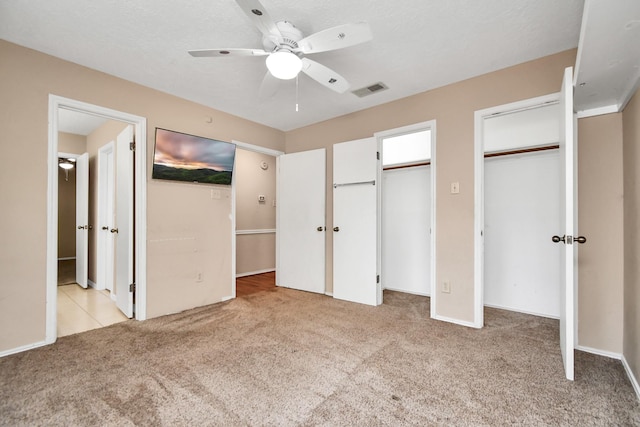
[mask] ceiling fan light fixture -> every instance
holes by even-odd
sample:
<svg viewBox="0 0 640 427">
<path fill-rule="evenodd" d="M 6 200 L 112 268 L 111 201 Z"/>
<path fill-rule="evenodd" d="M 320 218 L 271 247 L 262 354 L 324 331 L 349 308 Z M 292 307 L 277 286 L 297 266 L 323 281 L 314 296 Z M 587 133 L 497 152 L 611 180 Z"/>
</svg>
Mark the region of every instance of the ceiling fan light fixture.
<svg viewBox="0 0 640 427">
<path fill-rule="evenodd" d="M 295 78 L 302 69 L 302 62 L 299 57 L 291 52 L 284 50 L 280 50 L 269 55 L 266 60 L 266 65 L 271 74 L 278 79 L 287 80 Z"/>
<path fill-rule="evenodd" d="M 60 159 L 59 162 L 59 167 L 66 170 L 72 169 L 74 166 L 74 164 L 69 160 L 71 159 Z"/>
</svg>

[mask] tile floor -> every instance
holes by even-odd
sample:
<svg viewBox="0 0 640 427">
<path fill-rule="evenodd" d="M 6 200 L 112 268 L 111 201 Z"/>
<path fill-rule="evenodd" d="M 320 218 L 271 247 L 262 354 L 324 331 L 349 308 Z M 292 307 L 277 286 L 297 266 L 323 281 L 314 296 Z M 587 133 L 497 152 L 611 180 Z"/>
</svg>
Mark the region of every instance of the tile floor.
<svg viewBox="0 0 640 427">
<path fill-rule="evenodd" d="M 57 325 L 57 335 L 60 337 L 106 326 L 123 321 L 128 320 L 126 316 L 116 307 L 115 303 L 110 297 L 109 291 L 99 291 L 91 288 L 85 289 L 76 284 L 58 286 Z"/>
</svg>

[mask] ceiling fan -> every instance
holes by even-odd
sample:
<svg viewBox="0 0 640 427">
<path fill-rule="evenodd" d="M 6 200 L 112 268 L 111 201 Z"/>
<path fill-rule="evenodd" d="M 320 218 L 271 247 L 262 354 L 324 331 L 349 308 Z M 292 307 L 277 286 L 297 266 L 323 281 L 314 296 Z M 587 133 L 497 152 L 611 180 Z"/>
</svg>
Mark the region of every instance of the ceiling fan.
<svg viewBox="0 0 640 427">
<path fill-rule="evenodd" d="M 326 29 L 305 37 L 302 32 L 291 23 L 287 21 L 274 22 L 270 17 L 261 3 L 257 0 L 235 0 L 243 11 L 252 21 L 263 35 L 262 41 L 263 49 L 232 48 L 189 50 L 189 54 L 195 57 L 256 56 L 267 56 L 266 61 L 268 71 L 261 85 L 260 92 L 260 97 L 268 97 L 276 91 L 279 80 L 286 80 L 295 78 L 301 71 L 324 86 L 339 93 L 343 93 L 348 90 L 350 86 L 346 79 L 331 69 L 306 57 L 305 55 L 345 48 L 366 42 L 373 38 L 369 24 L 365 22 L 346 24 Z"/>
</svg>

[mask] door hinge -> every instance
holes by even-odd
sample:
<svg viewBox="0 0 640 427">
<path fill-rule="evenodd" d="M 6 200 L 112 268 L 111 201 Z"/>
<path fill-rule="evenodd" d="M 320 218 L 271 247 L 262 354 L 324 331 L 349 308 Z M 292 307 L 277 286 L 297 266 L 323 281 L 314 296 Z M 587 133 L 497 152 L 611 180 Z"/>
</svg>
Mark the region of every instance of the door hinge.
<svg viewBox="0 0 640 427">
<path fill-rule="evenodd" d="M 377 151 L 376 156 L 377 160 L 380 160 L 380 153 L 381 152 Z"/>
<path fill-rule="evenodd" d="M 377 275 L 376 280 L 377 285 L 379 282 L 380 284 L 380 275 Z"/>
<path fill-rule="evenodd" d="M 135 151 L 135 146 L 136 148 L 135 140 L 134 142 L 130 142 L 129 146 L 130 150 L 131 151 Z"/>
<path fill-rule="evenodd" d="M 136 287 L 135 284 L 136 283 L 133 283 L 129 285 L 129 292 L 135 292 Z"/>
</svg>

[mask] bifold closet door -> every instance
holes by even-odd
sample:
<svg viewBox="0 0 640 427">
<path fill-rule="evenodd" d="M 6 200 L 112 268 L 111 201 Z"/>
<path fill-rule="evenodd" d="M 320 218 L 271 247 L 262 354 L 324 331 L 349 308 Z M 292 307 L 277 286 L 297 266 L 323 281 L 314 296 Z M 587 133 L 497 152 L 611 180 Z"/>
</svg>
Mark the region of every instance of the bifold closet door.
<svg viewBox="0 0 640 427">
<path fill-rule="evenodd" d="M 377 266 L 378 260 L 378 182 L 377 142 L 375 137 L 359 140 L 335 144 L 333 149 L 333 298 L 371 305 L 381 304 L 382 298 Z"/>
</svg>

